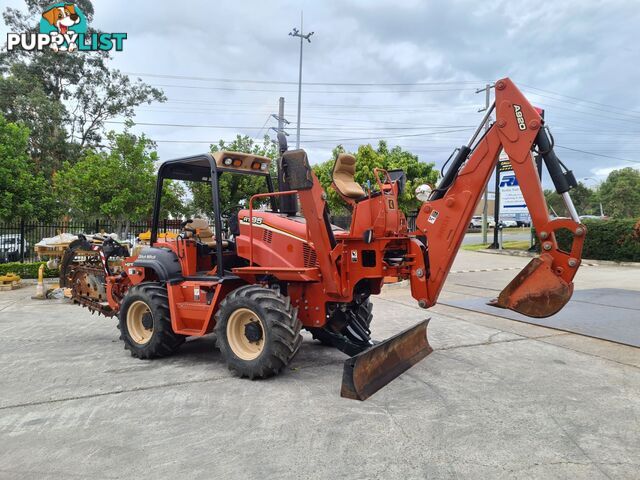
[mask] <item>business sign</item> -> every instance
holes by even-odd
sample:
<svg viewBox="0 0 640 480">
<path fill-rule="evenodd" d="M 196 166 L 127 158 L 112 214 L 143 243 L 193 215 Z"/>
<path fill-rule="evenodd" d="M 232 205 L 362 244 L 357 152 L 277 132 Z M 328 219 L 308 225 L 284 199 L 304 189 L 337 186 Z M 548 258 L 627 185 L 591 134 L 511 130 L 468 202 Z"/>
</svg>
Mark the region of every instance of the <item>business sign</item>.
<svg viewBox="0 0 640 480">
<path fill-rule="evenodd" d="M 499 212 L 501 217 L 514 217 L 529 213 L 523 196 L 516 177 L 507 155 L 503 153 L 500 157 L 498 165 L 499 177 L 499 188 L 500 196 L 499 200 L 500 206 Z"/>
</svg>

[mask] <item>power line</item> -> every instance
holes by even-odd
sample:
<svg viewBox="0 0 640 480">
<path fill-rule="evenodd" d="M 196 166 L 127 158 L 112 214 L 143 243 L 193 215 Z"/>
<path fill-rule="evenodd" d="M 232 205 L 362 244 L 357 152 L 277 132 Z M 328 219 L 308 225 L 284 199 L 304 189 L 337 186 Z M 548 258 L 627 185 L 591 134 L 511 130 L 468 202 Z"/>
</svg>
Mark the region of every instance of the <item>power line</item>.
<svg viewBox="0 0 640 480">
<path fill-rule="evenodd" d="M 364 131 L 379 130 L 417 130 L 427 128 L 450 128 L 457 127 L 466 129 L 474 127 L 471 125 L 467 126 L 455 125 L 428 125 L 409 127 L 351 127 L 345 126 L 345 128 L 338 127 L 334 125 L 333 127 L 302 127 L 301 130 L 324 130 L 333 131 L 339 128 L 346 130 L 360 130 Z M 179 128 L 213 128 L 236 129 L 258 129 L 262 130 L 264 127 L 244 125 L 240 126 L 218 125 L 188 124 L 163 123 L 147 122 L 134 122 L 135 125 L 146 126 L 174 127 Z M 128 122 L 122 121 L 107 121 L 104 123 L 115 124 L 125 124 Z"/>
<path fill-rule="evenodd" d="M 247 79 L 238 79 L 176 75 L 147 73 L 121 72 L 127 75 L 134 76 L 139 76 L 156 78 L 175 79 L 230 83 L 270 84 L 291 85 L 298 85 L 298 82 L 292 81 L 265 80 Z M 442 85 L 471 84 L 477 85 L 478 81 L 438 81 L 434 82 L 412 82 L 390 83 L 370 82 L 364 83 L 342 82 L 303 82 L 302 85 L 313 86 L 419 86 Z"/>
<path fill-rule="evenodd" d="M 296 85 L 299 83 L 294 81 L 270 80 L 244 79 L 209 77 L 141 72 L 122 72 L 127 75 L 156 78 L 201 81 L 228 83 L 240 83 L 272 85 Z M 422 82 L 311 82 L 302 82 L 306 86 L 420 86 L 459 85 L 476 85 L 481 82 L 478 80 L 446 80 L 442 81 Z M 548 90 L 521 83 L 519 83 L 520 86 L 529 89 L 594 105 L 611 108 L 616 114 L 620 111 L 625 111 L 640 115 L 638 111 L 610 104 L 589 100 L 582 98 Z M 559 101 L 563 101 L 552 97 L 545 97 Z M 359 93 L 357 92 L 343 92 L 346 93 Z"/>
<path fill-rule="evenodd" d="M 528 86 L 524 84 L 519 84 L 523 87 L 530 89 L 536 90 L 547 93 L 579 101 L 585 103 L 590 103 L 596 105 L 608 107 L 612 108 L 616 110 L 623 110 L 631 112 L 636 114 L 640 114 L 640 112 L 633 110 L 609 104 L 588 100 L 581 98 L 546 90 L 531 86 Z"/>
<path fill-rule="evenodd" d="M 593 152 L 572 148 L 556 144 L 555 146 L 559 148 L 575 152 L 601 157 L 617 160 L 633 163 L 640 163 L 640 161 L 631 160 L 619 157 Z"/>
<path fill-rule="evenodd" d="M 341 142 L 351 141 L 370 140 L 384 140 L 390 138 L 396 138 L 415 137 L 433 135 L 437 135 L 446 133 L 450 133 L 464 131 L 468 131 L 472 128 L 460 128 L 452 130 L 439 132 L 426 132 L 413 134 L 399 135 L 391 135 L 380 137 L 366 137 L 334 139 L 328 139 L 330 138 L 319 140 L 305 140 L 305 143 L 313 143 L 330 141 Z"/>
<path fill-rule="evenodd" d="M 379 93 L 427 93 L 472 91 L 468 88 L 454 88 L 450 89 L 439 89 L 417 90 L 364 90 L 352 91 L 330 90 L 308 90 L 307 93 L 328 94 L 356 94 Z M 204 90 L 218 90 L 227 91 L 250 92 L 292 93 L 296 93 L 296 90 L 268 89 L 236 88 L 230 87 L 202 86 L 174 84 L 156 84 L 154 82 L 151 86 L 163 88 L 178 88 Z"/>
</svg>

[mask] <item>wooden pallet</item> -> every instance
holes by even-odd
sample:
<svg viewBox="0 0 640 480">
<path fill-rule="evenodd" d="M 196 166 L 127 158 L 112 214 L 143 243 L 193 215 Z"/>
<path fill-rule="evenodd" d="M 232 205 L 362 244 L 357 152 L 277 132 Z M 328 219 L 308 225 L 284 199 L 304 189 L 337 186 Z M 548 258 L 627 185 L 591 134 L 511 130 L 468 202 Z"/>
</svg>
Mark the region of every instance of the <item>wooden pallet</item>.
<svg viewBox="0 0 640 480">
<path fill-rule="evenodd" d="M 9 291 L 13 290 L 18 289 L 24 286 L 25 285 L 21 282 L 12 282 L 8 283 L 0 283 L 0 292 L 3 291 Z"/>
</svg>

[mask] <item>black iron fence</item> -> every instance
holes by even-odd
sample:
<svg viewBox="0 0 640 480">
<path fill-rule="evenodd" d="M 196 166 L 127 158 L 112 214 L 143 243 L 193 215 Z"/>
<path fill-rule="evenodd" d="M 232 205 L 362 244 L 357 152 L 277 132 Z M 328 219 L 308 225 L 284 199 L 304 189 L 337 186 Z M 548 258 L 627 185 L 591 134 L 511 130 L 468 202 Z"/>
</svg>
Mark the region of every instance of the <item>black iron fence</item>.
<svg viewBox="0 0 640 480">
<path fill-rule="evenodd" d="M 67 221 L 39 222 L 21 221 L 6 223 L 0 222 L 0 263 L 20 261 L 25 262 L 33 262 L 41 259 L 36 245 L 44 239 L 57 236 L 64 233 L 75 235 L 80 234 L 117 233 L 120 241 L 127 241 L 132 244 L 140 234 L 150 230 L 152 220 L 132 222 L 127 226 L 120 224 L 115 224 L 107 220 L 96 219 L 91 221 Z M 166 219 L 160 221 L 160 232 L 171 232 L 176 233 L 180 231 L 181 219 Z M 351 216 L 346 216 L 331 216 L 331 223 L 345 229 L 350 229 Z M 416 213 L 407 216 L 410 231 L 415 230 Z"/>
<path fill-rule="evenodd" d="M 58 236 L 65 233 L 74 235 L 81 234 L 89 235 L 99 233 L 105 234 L 117 233 L 119 240 L 133 243 L 138 235 L 150 229 L 151 221 L 130 222 L 127 226 L 120 223 L 116 224 L 107 220 L 96 219 L 91 221 L 64 221 L 42 222 L 19 221 L 11 223 L 0 223 L 0 263 L 17 261 L 30 262 L 39 260 L 37 244 L 44 239 Z M 165 220 L 160 223 L 161 231 L 170 232 L 179 232 L 181 220 Z"/>
</svg>

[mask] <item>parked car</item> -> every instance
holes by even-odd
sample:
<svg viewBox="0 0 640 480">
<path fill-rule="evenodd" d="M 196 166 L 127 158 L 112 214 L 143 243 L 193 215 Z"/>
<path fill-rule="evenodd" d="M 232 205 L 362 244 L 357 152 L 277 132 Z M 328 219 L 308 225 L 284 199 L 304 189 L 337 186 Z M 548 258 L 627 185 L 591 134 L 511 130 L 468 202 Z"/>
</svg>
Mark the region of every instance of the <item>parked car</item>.
<svg viewBox="0 0 640 480">
<path fill-rule="evenodd" d="M 530 227 L 531 225 L 531 224 L 530 220 L 516 220 L 517 226 L 520 227 Z"/>
<path fill-rule="evenodd" d="M 21 234 L 6 234 L 0 236 L 0 263 L 5 263 L 19 261 L 20 259 L 20 248 Z M 25 239 L 24 244 L 24 251 L 27 252 L 29 245 Z"/>
<path fill-rule="evenodd" d="M 501 219 L 500 221 L 503 225 L 504 228 L 516 227 L 518 226 L 518 222 L 516 220 L 510 219 Z"/>
<path fill-rule="evenodd" d="M 473 216 L 469 225 L 470 230 L 471 229 L 478 228 L 482 228 L 482 216 Z M 487 221 L 489 228 L 494 228 L 495 226 L 495 221 L 494 217 L 488 215 L 487 220 Z"/>
</svg>

